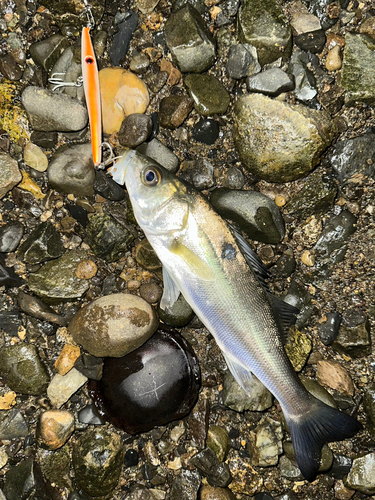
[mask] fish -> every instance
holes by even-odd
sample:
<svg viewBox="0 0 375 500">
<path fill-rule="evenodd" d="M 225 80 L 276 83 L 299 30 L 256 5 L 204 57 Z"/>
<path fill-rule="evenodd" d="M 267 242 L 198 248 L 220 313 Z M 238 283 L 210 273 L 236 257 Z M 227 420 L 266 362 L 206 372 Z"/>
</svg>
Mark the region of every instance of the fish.
<svg viewBox="0 0 375 500">
<path fill-rule="evenodd" d="M 324 443 L 341 440 L 352 436 L 361 429 L 360 423 L 353 417 L 327 405 L 310 394 L 303 385 L 294 370 L 285 352 L 283 339 L 298 310 L 272 295 L 267 288 L 267 269 L 243 236 L 217 214 L 206 198 L 153 160 L 135 151 L 127 151 L 110 170 L 114 180 L 125 185 L 138 223 L 163 265 L 164 290 L 160 305 L 164 309 L 170 308 L 181 293 L 199 318 L 212 335 L 220 348 L 229 369 L 242 388 L 250 395 L 252 390 L 253 376 L 257 377 L 277 399 L 283 412 L 291 437 L 298 465 L 304 477 L 310 481 L 314 480 L 320 465 L 320 452 Z"/>
<path fill-rule="evenodd" d="M 90 125 L 93 163 L 95 167 L 101 165 L 102 155 L 101 145 L 102 143 L 102 123 L 101 100 L 98 67 L 90 34 L 90 26 L 82 28 L 81 45 L 81 59 L 83 84 Z"/>
</svg>

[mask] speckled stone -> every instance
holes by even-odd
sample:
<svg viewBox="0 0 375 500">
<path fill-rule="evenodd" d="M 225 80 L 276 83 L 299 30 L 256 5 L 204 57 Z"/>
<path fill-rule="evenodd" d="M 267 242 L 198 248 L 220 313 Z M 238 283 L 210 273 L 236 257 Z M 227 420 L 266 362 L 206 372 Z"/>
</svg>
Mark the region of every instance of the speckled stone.
<svg viewBox="0 0 375 500">
<path fill-rule="evenodd" d="M 375 453 L 369 453 L 361 457 L 354 459 L 352 467 L 349 473 L 345 482 L 346 486 L 356 490 L 367 495 L 371 495 L 375 494 Z"/>
<path fill-rule="evenodd" d="M 74 418 L 73 414 L 65 410 L 50 410 L 42 413 L 39 420 L 38 433 L 41 444 L 49 450 L 55 450 L 64 445 L 74 431 Z"/>
<path fill-rule="evenodd" d="M 13 159 L 7 154 L 3 152 L 0 152 L 0 199 L 4 197 L 8 191 L 9 191 L 22 180 L 22 176 L 18 167 L 17 161 Z"/>
</svg>

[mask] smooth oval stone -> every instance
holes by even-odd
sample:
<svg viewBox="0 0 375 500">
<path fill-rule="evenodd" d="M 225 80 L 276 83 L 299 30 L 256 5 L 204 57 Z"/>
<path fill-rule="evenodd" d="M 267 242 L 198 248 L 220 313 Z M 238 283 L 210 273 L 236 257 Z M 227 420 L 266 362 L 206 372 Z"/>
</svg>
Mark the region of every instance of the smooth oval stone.
<svg viewBox="0 0 375 500">
<path fill-rule="evenodd" d="M 101 93 L 102 107 L 103 133 L 108 134 L 119 131 L 123 120 L 125 116 L 135 113 L 144 113 L 149 103 L 149 94 L 146 86 L 140 78 L 129 71 L 118 67 L 110 67 L 100 70 L 99 77 Z"/>
<path fill-rule="evenodd" d="M 210 119 L 202 119 L 193 127 L 192 134 L 192 138 L 199 142 L 206 144 L 214 144 L 219 136 L 220 129 L 217 121 Z"/>
<path fill-rule="evenodd" d="M 145 141 L 150 135 L 152 131 L 152 120 L 150 116 L 139 113 L 135 113 L 128 116 L 123 120 L 120 130 L 118 134 L 118 138 L 121 145 L 128 147 L 133 148 L 139 145 Z"/>
<path fill-rule="evenodd" d="M 158 330 L 143 346 L 122 358 L 109 358 L 104 361 L 103 376 L 101 381 L 89 381 L 89 392 L 101 416 L 117 427 L 133 434 L 147 431 L 158 425 L 163 425 L 171 421 L 186 416 L 195 403 L 198 395 L 200 384 L 200 372 L 197 358 L 190 346 L 177 332 L 172 329 L 163 328 Z"/>
<path fill-rule="evenodd" d="M 75 341 L 83 346 L 93 356 L 103 357 L 107 356 L 116 357 L 121 357 L 140 347 L 155 331 L 158 325 L 158 320 L 153 308 L 144 300 L 135 295 L 118 293 L 106 296 L 95 300 L 80 310 L 73 318 L 68 327 Z"/>
<path fill-rule="evenodd" d="M 195 109 L 203 116 L 210 116 L 216 114 L 224 114 L 229 106 L 230 100 L 229 94 L 223 85 L 214 76 L 206 74 L 203 75 L 191 74 L 185 78 L 184 82 L 188 89 L 190 95 L 194 102 Z"/>
</svg>

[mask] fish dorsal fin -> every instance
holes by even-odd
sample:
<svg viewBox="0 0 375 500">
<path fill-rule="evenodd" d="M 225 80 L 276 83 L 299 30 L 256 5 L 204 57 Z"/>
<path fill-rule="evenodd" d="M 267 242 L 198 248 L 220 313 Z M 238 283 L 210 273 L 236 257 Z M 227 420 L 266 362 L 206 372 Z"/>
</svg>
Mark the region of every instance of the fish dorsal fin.
<svg viewBox="0 0 375 500">
<path fill-rule="evenodd" d="M 181 242 L 177 240 L 174 240 L 169 247 L 169 251 L 173 254 L 176 255 L 182 259 L 192 273 L 201 279 L 208 281 L 211 281 L 215 279 L 215 275 L 214 272 L 207 263 Z"/>
<path fill-rule="evenodd" d="M 253 390 L 253 386 L 254 376 L 251 371 L 247 369 L 236 361 L 230 354 L 226 354 L 222 351 L 225 360 L 230 371 L 237 382 L 250 397 Z"/>
<path fill-rule="evenodd" d="M 163 265 L 163 280 L 164 290 L 163 295 L 161 299 L 160 305 L 161 309 L 168 311 L 171 308 L 178 298 L 180 293 L 180 290 L 171 276 Z"/>
<path fill-rule="evenodd" d="M 279 328 L 281 336 L 281 340 L 284 345 L 288 340 L 290 327 L 295 324 L 296 320 L 299 310 L 293 306 L 292 306 L 281 299 L 268 292 L 267 297 L 274 313 L 275 319 Z"/>
</svg>

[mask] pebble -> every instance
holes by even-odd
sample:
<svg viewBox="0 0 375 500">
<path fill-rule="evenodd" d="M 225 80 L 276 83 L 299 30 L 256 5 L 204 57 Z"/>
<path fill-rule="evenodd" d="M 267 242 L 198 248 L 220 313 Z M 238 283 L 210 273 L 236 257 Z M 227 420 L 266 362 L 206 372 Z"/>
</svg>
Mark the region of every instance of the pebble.
<svg viewBox="0 0 375 500">
<path fill-rule="evenodd" d="M 342 480 L 339 480 L 335 482 L 334 490 L 335 492 L 335 497 L 339 500 L 350 500 L 353 496 L 355 494 L 355 490 L 350 489 L 346 487 L 345 486 Z"/>
<path fill-rule="evenodd" d="M 203 449 L 205 446 L 209 425 L 209 420 L 210 406 L 209 402 L 206 397 L 199 400 L 193 409 L 187 420 L 188 427 L 190 431 L 191 439 L 194 446 L 198 449 Z"/>
<path fill-rule="evenodd" d="M 337 362 L 333 361 L 322 360 L 317 362 L 317 378 L 318 382 L 322 385 L 338 391 L 343 394 L 353 396 L 354 394 L 354 385 L 352 380 L 349 374 L 345 368 Z"/>
<path fill-rule="evenodd" d="M 269 390 L 255 377 L 253 377 L 251 394 L 247 394 L 240 386 L 229 371 L 227 371 L 224 377 L 222 395 L 223 404 L 235 411 L 242 412 L 246 410 L 255 411 L 264 411 L 272 406 L 273 398 Z"/>
<path fill-rule="evenodd" d="M 148 431 L 156 426 L 164 425 L 169 422 L 183 417 L 189 412 L 196 402 L 200 386 L 200 373 L 197 359 L 188 343 L 176 332 L 170 329 L 159 329 L 150 339 L 139 348 L 121 358 L 107 358 L 104 363 L 103 376 L 99 382 L 89 380 L 89 393 L 93 400 L 100 415 L 115 426 L 132 434 Z"/>
<path fill-rule="evenodd" d="M 375 40 L 375 16 L 370 16 L 362 22 L 359 28 L 359 33 L 366 35 L 372 39 Z"/>
<path fill-rule="evenodd" d="M 75 475 L 75 479 L 77 486 L 89 495 L 94 497 L 109 496 L 118 483 L 123 463 L 124 449 L 121 438 L 118 434 L 102 428 L 98 428 L 84 432 L 74 444 L 72 458 Z"/>
<path fill-rule="evenodd" d="M 168 310 L 162 310 L 158 305 L 158 315 L 161 321 L 166 324 L 178 328 L 180 328 L 187 325 L 191 320 L 194 316 L 194 312 L 188 303 L 187 303 L 182 294 L 180 294 L 178 298 L 173 305 L 168 308 Z"/>
<path fill-rule="evenodd" d="M 72 132 L 81 130 L 88 124 L 88 117 L 87 110 L 80 101 L 65 94 L 54 93 L 50 90 L 35 86 L 28 86 L 22 93 L 21 99 L 28 116 L 31 125 L 34 130 L 49 132 L 53 131 L 64 132 Z"/>
<path fill-rule="evenodd" d="M 267 467 L 278 464 L 278 457 L 283 451 L 282 443 L 283 433 L 281 423 L 278 421 L 268 417 L 263 417 L 259 422 L 255 430 L 250 432 L 250 438 L 247 444 L 247 450 L 249 453 L 251 458 L 251 462 L 253 466 Z"/>
<path fill-rule="evenodd" d="M 222 217 L 227 218 L 236 222 L 249 238 L 266 243 L 278 243 L 284 238 L 285 232 L 284 222 L 279 209 L 273 200 L 261 193 L 253 191 L 243 191 L 225 188 L 219 188 L 212 193 L 210 201 L 216 210 Z"/>
<path fill-rule="evenodd" d="M 261 491 L 263 484 L 263 477 L 251 466 L 250 461 L 233 455 L 228 462 L 233 479 L 229 487 L 232 492 L 237 495 L 244 495 L 253 496 Z"/>
<path fill-rule="evenodd" d="M 91 354 L 95 356 L 102 356 L 121 357 L 136 349 L 146 342 L 156 330 L 158 323 L 156 315 L 152 307 L 145 301 L 139 297 L 129 294 L 118 293 L 99 298 L 80 309 L 69 324 L 68 329 L 74 340 L 81 345 Z"/>
<path fill-rule="evenodd" d="M 200 494 L 199 499 L 202 500 L 235 500 L 235 496 L 233 494 L 229 489 L 225 488 L 214 487 L 207 485 L 203 485 L 200 490 Z"/>
<path fill-rule="evenodd" d="M 246 82 L 247 90 L 250 92 L 256 92 L 273 97 L 275 97 L 284 92 L 288 92 L 294 90 L 295 86 L 294 80 L 294 76 L 286 73 L 279 68 L 272 68 L 248 77 L 247 76 Z"/>
<path fill-rule="evenodd" d="M 72 491 L 73 486 L 70 476 L 69 478 L 71 467 L 71 459 L 70 457 L 69 444 L 56 450 L 50 451 L 39 448 L 37 452 L 37 459 L 44 477 L 59 488 L 67 488 Z M 80 497 L 75 500 L 86 500 Z M 70 494 L 68 499 L 71 500 Z"/>
<path fill-rule="evenodd" d="M 159 302 L 162 296 L 163 291 L 161 287 L 155 283 L 142 283 L 139 289 L 140 291 L 140 296 L 149 303 L 152 304 Z"/>
<path fill-rule="evenodd" d="M 94 405 L 90 404 L 92 405 L 86 405 L 83 409 L 79 411 L 78 415 L 78 419 L 80 423 L 82 423 L 90 425 L 103 425 L 105 422 L 98 414 Z"/>
<path fill-rule="evenodd" d="M 307 9 L 303 12 L 301 8 L 301 11 L 294 12 L 292 13 L 291 26 L 295 37 L 302 34 L 308 34 L 316 31 L 321 30 L 321 25 L 318 17 L 309 13 Z M 294 1 L 294 5 L 298 4 Z"/>
<path fill-rule="evenodd" d="M 150 142 L 144 143 L 137 148 L 137 151 L 153 159 L 159 163 L 170 172 L 175 173 L 178 169 L 180 163 L 178 157 L 167 147 L 162 143 L 156 139 L 152 139 Z"/>
<path fill-rule="evenodd" d="M 310 109 L 298 104 L 290 105 L 259 94 L 251 94 L 237 98 L 234 107 L 234 125 L 233 132 L 236 148 L 243 164 L 250 172 L 259 177 L 270 182 L 285 182 L 306 176 L 316 165 L 322 153 L 335 137 L 337 131 L 327 112 Z M 277 120 L 277 128 L 275 124 Z M 324 130 L 324 134 L 320 131 Z"/>
<path fill-rule="evenodd" d="M 152 130 L 152 120 L 150 116 L 144 114 L 138 113 L 134 113 L 125 117 L 121 125 L 120 129 L 118 133 L 118 139 L 121 145 L 126 147 L 133 148 L 140 145 L 148 139 L 151 134 Z"/>
<path fill-rule="evenodd" d="M 338 312 L 334 312 L 326 314 L 326 321 L 323 323 L 318 325 L 318 333 L 321 340 L 324 345 L 331 345 L 333 341 L 337 338 L 342 318 Z"/>
<path fill-rule="evenodd" d="M 327 258 L 331 256 L 335 250 L 339 250 L 344 248 L 350 236 L 355 232 L 357 219 L 352 213 L 344 209 L 340 214 L 331 218 L 326 224 L 314 248 L 315 255 L 320 257 Z"/>
<path fill-rule="evenodd" d="M 95 171 L 92 159 L 91 143 L 79 144 L 67 147 L 59 148 L 56 153 L 52 156 L 47 172 L 48 177 L 48 181 L 51 187 L 60 193 L 73 194 L 78 197 L 93 196 L 94 193 L 93 186 L 95 179 Z"/>
<path fill-rule="evenodd" d="M 212 119 L 202 119 L 195 124 L 192 130 L 191 135 L 193 139 L 197 141 L 202 143 L 211 145 L 215 143 L 219 136 L 220 128 L 218 122 Z"/>
<path fill-rule="evenodd" d="M 133 73 L 140 74 L 145 73 L 147 69 L 150 65 L 150 59 L 146 53 L 135 50 L 132 54 L 130 61 L 129 66 L 130 71 L 135 72 Z"/>
<path fill-rule="evenodd" d="M 34 395 L 39 396 L 45 393 L 49 381 L 49 377 L 47 369 L 40 357 L 36 346 L 32 344 L 21 343 L 10 346 L 3 346 L 0 351 L 0 376 L 4 378 L 8 386 L 17 393 Z"/>
<path fill-rule="evenodd" d="M 17 409 L 12 409 L 8 411 L 5 410 L 0 412 L 0 440 L 11 440 L 13 439 L 27 436 L 29 432 L 29 427 L 24 417 L 21 412 Z"/>
<path fill-rule="evenodd" d="M 324 30 L 317 30 L 310 32 L 301 34 L 297 36 L 293 39 L 297 47 L 301 49 L 306 52 L 309 52 L 313 54 L 320 53 L 323 49 L 326 42 L 326 35 Z"/>
<path fill-rule="evenodd" d="M 307 335 L 301 332 L 296 328 L 292 328 L 287 343 L 284 347 L 287 354 L 290 360 L 295 371 L 300 372 L 305 365 L 312 349 L 312 344 L 311 340 L 307 336 Z"/>
<path fill-rule="evenodd" d="M 30 54 L 33 60 L 36 64 L 41 65 L 47 72 L 51 69 L 64 51 L 69 45 L 69 40 L 60 34 L 56 34 L 39 42 L 32 43 L 29 48 Z"/>
<path fill-rule="evenodd" d="M 214 170 L 213 166 L 209 161 L 204 158 L 198 160 L 184 161 L 181 165 L 179 172 L 179 178 L 186 182 L 191 184 L 199 191 L 210 188 L 214 185 Z"/>
<path fill-rule="evenodd" d="M 310 102 L 317 94 L 315 77 L 311 69 L 311 61 L 312 55 L 301 50 L 297 50 L 292 54 L 289 65 L 289 72 L 292 73 L 295 79 L 295 89 L 293 93 L 297 99 L 303 102 Z"/>
<path fill-rule="evenodd" d="M 70 399 L 72 395 L 76 393 L 86 382 L 87 378 L 76 369 L 72 368 L 67 374 L 63 376 L 57 373 L 53 377 L 50 382 L 47 389 L 47 395 L 52 405 L 59 408 Z"/>
<path fill-rule="evenodd" d="M 173 60 L 182 73 L 201 73 L 209 69 L 214 62 L 216 54 L 214 41 L 202 18 L 196 9 L 188 3 L 179 10 L 171 14 L 166 23 L 164 31 L 166 43 L 172 55 Z"/>
<path fill-rule="evenodd" d="M 25 164 L 38 171 L 39 172 L 45 172 L 48 167 L 48 160 L 46 156 L 42 150 L 36 145 L 30 142 L 25 146 L 23 153 L 24 160 Z"/>
<path fill-rule="evenodd" d="M 38 264 L 61 257 L 65 251 L 60 233 L 56 229 L 53 224 L 47 221 L 48 222 L 43 222 L 37 226 L 20 246 L 18 250 L 18 258 L 31 265 Z"/>
<path fill-rule="evenodd" d="M 363 405 L 365 413 L 366 413 L 369 430 L 372 437 L 375 437 L 375 383 L 370 383 L 372 384 L 368 384 L 365 390 L 363 401 Z"/>
<path fill-rule="evenodd" d="M 315 265 L 315 258 L 314 254 L 312 254 L 310 250 L 306 250 L 302 253 L 301 258 L 301 260 L 303 264 L 309 267 L 311 267 Z"/>
<path fill-rule="evenodd" d="M 7 464 L 8 460 L 8 455 L 4 446 L 1 446 L 0 449 L 0 470 Z M 0 494 L 0 499 L 2 500 L 6 500 L 4 496 L 4 499 L 1 499 L 1 495 Z"/>
<path fill-rule="evenodd" d="M 58 314 L 50 307 L 38 298 L 19 290 L 17 300 L 21 310 L 25 313 L 31 316 L 41 320 L 50 322 L 55 323 L 61 326 L 66 326 L 67 320 L 62 316 Z"/>
<path fill-rule="evenodd" d="M 22 177 L 20 170 L 19 170 L 17 161 L 13 159 L 6 153 L 0 151 L 0 200 L 15 186 L 21 181 Z"/>
<path fill-rule="evenodd" d="M 194 107 L 198 113 L 204 116 L 211 116 L 215 114 L 225 114 L 230 102 L 230 97 L 227 91 L 220 81 L 213 76 L 208 74 L 201 75 L 197 74 L 191 74 L 184 78 L 184 82 L 188 89 L 190 95 L 194 102 Z"/>
<path fill-rule="evenodd" d="M 340 69 L 341 69 L 342 64 L 341 53 L 341 49 L 339 45 L 337 45 L 331 49 L 327 54 L 325 66 L 328 71 L 336 71 Z"/>
<path fill-rule="evenodd" d="M 16 393 L 13 391 L 9 391 L 2 395 L 0 397 L 0 410 L 8 410 L 13 406 L 16 404 Z"/>
<path fill-rule="evenodd" d="M 238 44 L 230 46 L 226 68 L 230 77 L 236 79 L 241 79 L 247 76 L 253 75 L 261 71 L 261 67 L 258 61 L 257 51 L 255 47 L 249 44 Z"/>
<path fill-rule="evenodd" d="M 290 481 L 300 481 L 304 479 L 300 470 L 296 463 L 285 455 L 281 456 L 279 461 L 280 475 Z"/>
<path fill-rule="evenodd" d="M 139 461 L 139 457 L 138 452 L 134 449 L 128 449 L 125 454 L 124 459 L 124 463 L 125 467 L 133 467 L 137 466 Z"/>
<path fill-rule="evenodd" d="M 206 448 L 196 454 L 189 460 L 190 464 L 198 469 L 207 479 L 208 483 L 212 486 L 225 488 L 229 485 L 232 479 L 228 465 L 219 461 L 214 451 L 210 448 Z"/>
<path fill-rule="evenodd" d="M 212 449 L 215 453 L 219 462 L 224 462 L 226 458 L 227 454 L 229 450 L 229 438 L 228 433 L 225 428 L 217 425 L 210 425 L 208 430 L 206 443 L 208 448 Z"/>
<path fill-rule="evenodd" d="M 29 274 L 29 289 L 41 298 L 52 298 L 61 300 L 66 299 L 73 299 L 82 296 L 88 289 L 89 285 L 88 281 L 77 278 L 75 271 L 79 263 L 87 258 L 86 251 L 77 249 L 67 251 L 62 257 L 46 263 L 36 272 Z"/>
<path fill-rule="evenodd" d="M 242 172 L 239 168 L 235 167 L 229 167 L 227 171 L 224 176 L 224 186 L 231 189 L 240 189 L 244 186 L 245 182 L 245 178 Z"/>
<path fill-rule="evenodd" d="M 240 42 L 251 44 L 257 48 L 259 62 L 262 66 L 275 61 L 281 57 L 284 59 L 289 57 L 292 48 L 291 29 L 289 24 L 281 8 L 277 2 L 273 0 L 254 0 L 244 2 L 239 8 L 237 20 L 238 24 L 238 37 Z"/>
<path fill-rule="evenodd" d="M 62 410 L 50 410 L 42 413 L 39 420 L 38 429 L 38 433 L 39 439 L 43 447 L 50 450 L 55 450 L 62 447 L 65 444 L 72 434 L 74 430 L 74 415 L 68 411 Z"/>
<path fill-rule="evenodd" d="M 369 453 L 361 457 L 354 459 L 352 466 L 344 484 L 348 487 L 355 490 L 367 495 L 371 495 L 375 494 L 375 453 Z"/>
<path fill-rule="evenodd" d="M 55 362 L 54 365 L 55 368 L 58 373 L 63 376 L 74 367 L 76 361 L 80 355 L 80 347 L 69 344 L 65 344 L 63 348 Z"/>
<path fill-rule="evenodd" d="M 159 110 L 159 122 L 161 126 L 173 130 L 180 126 L 188 116 L 193 107 L 193 100 L 185 95 L 170 95 L 161 100 Z"/>
<path fill-rule="evenodd" d="M 371 354 L 371 336 L 369 320 L 364 312 L 355 308 L 347 309 L 343 314 L 343 320 L 337 337 L 332 345 L 333 349 L 339 352 L 354 358 L 359 358 Z"/>
<path fill-rule="evenodd" d="M 199 472 L 183 469 L 180 474 L 173 479 L 169 494 L 169 500 L 197 500 L 198 496 L 198 491 L 200 487 L 201 483 L 201 478 Z"/>
<path fill-rule="evenodd" d="M 26 171 L 21 171 L 22 175 L 22 179 L 21 183 L 18 184 L 18 188 L 25 191 L 30 192 L 33 197 L 37 199 L 44 199 L 45 195 L 41 190 L 39 186 L 31 177 Z M 43 215 L 40 212 L 39 216 Z"/>
<path fill-rule="evenodd" d="M 139 18 L 139 14 L 131 10 L 128 10 L 120 14 L 121 18 L 118 18 L 118 31 L 113 37 L 113 43 L 108 52 L 109 52 L 110 60 L 114 66 L 119 66 L 122 61 L 125 57 L 128 51 L 128 48 L 134 32 L 137 27 Z"/>
<path fill-rule="evenodd" d="M 5 253 L 14 252 L 17 248 L 23 236 L 24 232 L 24 226 L 21 222 L 17 221 L 12 221 L 7 223 L 0 227 L 0 252 Z"/>
<path fill-rule="evenodd" d="M 86 260 L 81 262 L 80 262 L 75 271 L 76 275 L 79 279 L 90 279 L 94 277 L 97 273 L 97 266 L 94 261 L 90 260 Z"/>
<path fill-rule="evenodd" d="M 89 355 L 84 353 L 77 359 L 74 366 L 79 371 L 88 378 L 95 380 L 100 380 L 102 376 L 103 370 L 103 362 L 102 358 L 97 357 Z"/>
<path fill-rule="evenodd" d="M 0 55 L 0 71 L 2 75 L 6 78 L 11 81 L 19 81 L 22 77 L 23 73 L 20 67 L 14 58 L 11 53 Z"/>
<path fill-rule="evenodd" d="M 147 88 L 143 81 L 139 77 L 127 70 L 117 67 L 104 68 L 99 71 L 99 77 L 101 93 L 103 134 L 111 134 L 120 130 L 122 122 L 125 117 L 134 113 L 144 113 L 149 103 L 149 96 Z"/>
<path fill-rule="evenodd" d="M 100 195 L 104 198 L 111 201 L 122 201 L 125 197 L 125 192 L 122 186 L 121 186 L 112 179 L 111 175 L 106 172 L 99 170 L 95 171 L 95 181 L 93 187 L 95 192 Z"/>
<path fill-rule="evenodd" d="M 22 498 L 27 498 L 33 495 L 39 497 L 42 495 L 53 495 L 51 485 L 48 489 L 46 482 L 40 476 L 39 468 L 33 458 L 26 458 L 15 465 L 10 467 L 5 476 L 4 493 L 7 500 L 19 500 Z"/>
</svg>

